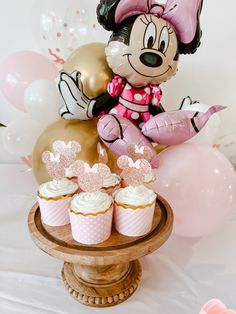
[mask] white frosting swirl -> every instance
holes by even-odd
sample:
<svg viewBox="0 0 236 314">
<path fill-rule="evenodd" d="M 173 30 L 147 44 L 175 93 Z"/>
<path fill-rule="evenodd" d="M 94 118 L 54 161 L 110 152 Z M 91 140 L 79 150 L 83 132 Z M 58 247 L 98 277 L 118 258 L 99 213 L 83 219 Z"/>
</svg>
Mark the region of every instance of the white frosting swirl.
<svg viewBox="0 0 236 314">
<path fill-rule="evenodd" d="M 70 168 L 66 168 L 65 171 L 65 176 L 68 178 L 72 178 L 77 176 L 74 174 L 72 169 Z"/>
<path fill-rule="evenodd" d="M 133 206 L 144 206 L 153 203 L 157 197 L 155 193 L 151 190 L 142 185 L 138 186 L 129 186 L 125 188 L 118 190 L 116 194 L 115 195 L 115 202 L 119 204 L 123 204 Z"/>
<path fill-rule="evenodd" d="M 107 188 L 116 186 L 117 185 L 121 182 L 121 177 L 118 175 L 114 173 L 112 173 L 103 183 L 103 188 Z"/>
<path fill-rule="evenodd" d="M 58 197 L 66 195 L 75 193 L 77 191 L 78 187 L 79 186 L 75 183 L 65 178 L 64 179 L 57 181 L 56 180 L 45 183 L 40 186 L 38 191 L 41 196 L 48 198 Z"/>
<path fill-rule="evenodd" d="M 75 195 L 71 203 L 70 209 L 77 213 L 90 214 L 94 214 L 96 213 L 105 211 L 110 208 L 111 205 L 113 201 L 112 197 L 107 194 L 100 191 L 95 191 L 97 192 L 90 192 L 92 193 L 86 192 L 82 192 L 79 194 Z"/>
<path fill-rule="evenodd" d="M 145 177 L 144 183 L 147 183 L 156 181 L 156 176 L 152 173 L 154 172 L 150 172 L 146 174 Z"/>
</svg>

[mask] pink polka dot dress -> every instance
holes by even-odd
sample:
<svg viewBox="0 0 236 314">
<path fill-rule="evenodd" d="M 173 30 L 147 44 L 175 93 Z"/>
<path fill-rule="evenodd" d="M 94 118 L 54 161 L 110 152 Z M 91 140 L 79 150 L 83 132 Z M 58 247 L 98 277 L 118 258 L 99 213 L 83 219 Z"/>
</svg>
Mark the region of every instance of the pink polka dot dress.
<svg viewBox="0 0 236 314">
<path fill-rule="evenodd" d="M 120 116 L 127 118 L 140 128 L 152 117 L 151 113 L 149 111 L 149 105 L 159 106 L 161 99 L 162 95 L 162 91 L 158 85 L 148 85 L 144 87 L 140 88 L 136 88 L 131 86 L 125 79 L 119 76 L 115 76 L 113 80 L 108 85 L 107 89 L 109 94 L 114 98 L 119 97 L 118 104 L 109 112 L 112 114 L 117 114 Z"/>
</svg>

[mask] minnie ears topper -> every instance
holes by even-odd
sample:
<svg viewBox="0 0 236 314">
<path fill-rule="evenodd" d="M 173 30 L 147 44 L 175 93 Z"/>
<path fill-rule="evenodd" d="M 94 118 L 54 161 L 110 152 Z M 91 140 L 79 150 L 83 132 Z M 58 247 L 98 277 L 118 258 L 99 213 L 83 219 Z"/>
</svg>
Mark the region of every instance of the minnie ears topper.
<svg viewBox="0 0 236 314">
<path fill-rule="evenodd" d="M 126 184 L 133 186 L 137 186 L 142 185 L 145 180 L 145 176 L 151 172 L 152 170 L 150 163 L 147 160 L 143 159 L 139 159 L 135 161 L 131 158 L 127 156 L 122 156 L 118 158 L 117 162 L 118 168 L 122 169 L 121 176 L 124 180 Z"/>
<path fill-rule="evenodd" d="M 65 176 L 65 169 L 69 167 L 76 159 L 76 154 L 80 152 L 81 151 L 81 147 L 79 143 L 75 141 L 71 141 L 66 144 L 65 142 L 61 141 L 56 141 L 52 144 L 54 152 L 46 151 L 42 154 L 42 160 L 46 165 L 47 170 L 50 177 L 54 180 L 60 180 L 64 178 Z"/>
<path fill-rule="evenodd" d="M 68 167 L 76 160 L 76 156 L 81 150 L 81 146 L 79 142 L 75 141 L 71 141 L 66 144 L 64 141 L 55 141 L 53 144 L 53 150 L 61 155 L 66 157 L 67 161 L 67 167 Z"/>
<path fill-rule="evenodd" d="M 81 189 L 86 192 L 95 192 L 101 189 L 103 185 L 104 180 L 105 180 L 110 177 L 111 173 L 109 167 L 102 163 L 98 163 L 93 165 L 93 167 L 90 167 L 89 164 L 83 161 L 79 160 L 77 160 L 72 164 L 70 168 L 73 172 L 78 178 L 78 183 Z"/>
<path fill-rule="evenodd" d="M 152 149 L 150 147 L 146 146 L 142 146 L 140 147 L 134 144 L 130 144 L 127 150 L 128 156 L 132 158 L 133 160 L 144 159 L 148 161 L 149 162 L 151 161 L 154 155 Z"/>
</svg>

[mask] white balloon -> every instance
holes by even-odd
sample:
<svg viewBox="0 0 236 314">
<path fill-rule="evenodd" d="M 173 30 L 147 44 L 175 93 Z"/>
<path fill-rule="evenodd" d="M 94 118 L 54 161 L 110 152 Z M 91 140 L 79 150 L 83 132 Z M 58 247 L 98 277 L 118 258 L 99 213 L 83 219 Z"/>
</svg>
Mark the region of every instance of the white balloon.
<svg viewBox="0 0 236 314">
<path fill-rule="evenodd" d="M 24 97 L 24 103 L 26 111 L 30 114 L 31 118 L 40 122 L 46 127 L 54 122 L 60 118 L 58 112 L 60 107 L 62 106 L 63 102 L 62 98 L 57 88 L 56 82 L 47 80 L 40 80 L 32 83 L 26 90 Z"/>
<path fill-rule="evenodd" d="M 221 122 L 221 121 L 220 117 L 218 113 L 213 114 L 203 129 L 194 137 L 190 140 L 187 142 L 195 142 L 204 144 L 212 146 L 218 137 L 220 132 Z M 193 111 L 206 112 L 211 106 L 205 104 L 197 103 L 192 103 L 194 104 L 185 107 L 184 110 Z"/>
<path fill-rule="evenodd" d="M 219 151 L 225 155 L 231 162 L 235 168 L 236 170 L 236 133 L 232 133 L 221 138 L 215 143 L 215 147 L 219 149 Z"/>
<path fill-rule="evenodd" d="M 3 130 L 2 134 L 2 138 L 3 146 L 8 152 L 12 154 L 20 157 L 30 155 L 32 152 L 36 142 L 38 138 L 44 129 L 43 125 L 32 119 L 24 118 L 25 119 L 18 120 L 11 123 Z"/>
</svg>

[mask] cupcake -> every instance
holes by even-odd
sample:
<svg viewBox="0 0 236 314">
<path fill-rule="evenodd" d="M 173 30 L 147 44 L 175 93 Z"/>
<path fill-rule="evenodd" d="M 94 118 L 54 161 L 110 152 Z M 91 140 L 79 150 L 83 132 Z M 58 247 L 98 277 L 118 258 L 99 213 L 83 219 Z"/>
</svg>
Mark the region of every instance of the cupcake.
<svg viewBox="0 0 236 314">
<path fill-rule="evenodd" d="M 70 202 L 72 198 L 78 189 L 78 184 L 75 183 L 65 178 L 58 181 L 54 180 L 43 184 L 39 187 L 38 192 L 38 200 L 40 208 L 41 216 L 42 221 L 47 225 L 52 226 L 61 226 L 69 224 L 70 222 L 68 210 Z"/>
<path fill-rule="evenodd" d="M 152 225 L 156 202 L 156 195 L 154 192 L 143 185 L 146 176 L 152 171 L 150 163 L 147 160 L 143 159 L 134 160 L 127 156 L 122 156 L 118 158 L 117 164 L 120 169 L 122 169 L 121 176 L 124 180 L 126 187 L 119 190 L 115 193 L 115 207 L 114 211 L 115 227 L 119 233 L 128 236 L 142 236 L 151 231 Z"/>
<path fill-rule="evenodd" d="M 112 222 L 113 212 L 113 201 L 112 197 L 107 194 L 100 191 L 94 192 L 82 192 L 74 197 L 70 205 L 70 218 L 72 234 L 73 238 L 78 242 L 83 244 L 92 245 L 100 243 L 106 241 L 110 237 L 111 233 Z"/>
<path fill-rule="evenodd" d="M 140 146 L 140 147 L 134 144 L 130 144 L 127 150 L 127 151 L 130 158 L 134 161 L 141 160 L 145 160 L 149 162 L 150 164 L 153 159 L 157 159 L 157 157 L 154 150 L 147 146 Z M 152 189 L 153 185 L 156 181 L 156 177 L 151 168 L 151 171 L 145 174 L 143 184 L 147 187 L 151 189 Z M 124 182 L 124 186 L 127 186 L 126 182 L 125 184 Z"/>
<path fill-rule="evenodd" d="M 74 174 L 72 170 L 70 168 L 66 168 L 65 171 L 65 177 L 73 182 L 77 183 L 77 178 Z"/>
<path fill-rule="evenodd" d="M 144 184 L 147 185 L 149 185 L 156 182 L 156 176 L 152 173 L 154 172 L 151 172 L 146 175 L 145 176 Z"/>
<path fill-rule="evenodd" d="M 110 195 L 114 194 L 113 193 L 121 188 L 121 184 L 122 180 L 120 176 L 114 173 L 112 173 L 105 181 L 104 179 L 103 185 L 101 189 L 101 191 L 102 191 Z"/>
<path fill-rule="evenodd" d="M 66 174 L 66 170 L 74 161 L 76 157 L 76 152 L 80 151 L 80 144 L 77 142 L 70 142 L 67 144 L 62 141 L 54 141 L 53 146 L 54 152 L 47 151 L 42 154 L 42 161 L 44 162 L 49 175 L 52 179 L 52 181 L 47 182 L 41 185 L 38 190 L 38 200 L 41 213 L 41 218 L 44 223 L 50 226 L 61 226 L 69 224 L 69 213 L 68 211 L 70 202 L 73 196 L 78 190 L 78 184 L 71 181 L 65 178 Z"/>
<path fill-rule="evenodd" d="M 143 183 L 147 188 L 155 191 L 156 176 L 155 176 L 153 172 L 149 172 L 151 173 L 148 173 L 145 177 L 144 183 Z"/>
<path fill-rule="evenodd" d="M 128 236 L 143 236 L 151 231 L 156 202 L 156 195 L 153 191 L 142 185 L 138 186 L 129 186 L 125 188 L 119 190 L 115 195 L 115 210 L 114 215 L 115 223 L 115 227 L 119 233 Z"/>
<path fill-rule="evenodd" d="M 99 190 L 103 187 L 103 182 L 108 179 L 111 175 L 110 169 L 104 164 L 95 164 L 92 168 L 86 163 L 78 159 L 71 167 L 71 168 L 78 178 L 78 183 L 80 188 L 83 192 L 75 195 L 70 205 L 70 218 L 72 234 L 74 240 L 83 244 L 91 245 L 100 243 L 108 239 L 111 234 L 113 211 L 113 197 Z"/>
</svg>

